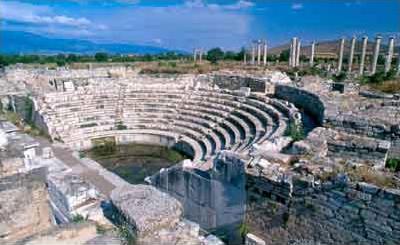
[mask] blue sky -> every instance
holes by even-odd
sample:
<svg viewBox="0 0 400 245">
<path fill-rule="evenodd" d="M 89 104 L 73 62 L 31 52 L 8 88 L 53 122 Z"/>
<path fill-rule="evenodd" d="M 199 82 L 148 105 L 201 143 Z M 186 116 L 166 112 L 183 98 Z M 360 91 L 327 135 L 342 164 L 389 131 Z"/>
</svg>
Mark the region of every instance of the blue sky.
<svg viewBox="0 0 400 245">
<path fill-rule="evenodd" d="M 267 39 L 271 46 L 286 42 L 293 36 L 298 36 L 306 43 L 312 40 L 325 40 L 334 39 L 344 36 L 381 34 L 385 36 L 396 35 L 400 38 L 400 0 L 259 0 L 209 1 L 201 0 L 51 0 L 0 0 L 1 30 L 25 31 L 52 37 L 82 39 L 98 42 L 143 44 L 183 50 L 190 50 L 196 47 L 209 48 L 218 46 L 227 49 L 238 49 L 247 44 L 253 39 Z"/>
</svg>

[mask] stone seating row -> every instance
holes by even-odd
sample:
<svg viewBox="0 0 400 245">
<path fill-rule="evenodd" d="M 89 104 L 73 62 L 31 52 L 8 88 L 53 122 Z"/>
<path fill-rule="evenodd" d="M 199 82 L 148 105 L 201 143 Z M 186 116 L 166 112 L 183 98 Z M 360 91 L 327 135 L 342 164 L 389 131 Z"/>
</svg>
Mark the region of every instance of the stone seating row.
<svg viewBox="0 0 400 245">
<path fill-rule="evenodd" d="M 242 97 L 239 92 L 220 90 L 184 90 L 174 89 L 158 90 L 125 88 L 127 89 L 114 89 L 110 92 L 103 90 L 99 92 L 82 91 L 78 94 L 69 92 L 65 93 L 67 98 L 52 96 L 44 100 L 44 107 L 40 109 L 50 127 L 64 137 L 77 140 L 82 133 L 86 137 L 100 131 L 115 131 L 115 125 L 120 122 L 127 127 L 127 131 L 144 129 L 149 130 L 167 130 L 178 136 L 184 137 L 187 141 L 196 142 L 196 146 L 192 147 L 200 159 L 204 160 L 214 155 L 221 150 L 225 149 L 244 150 L 253 144 L 283 134 L 288 122 L 287 114 L 294 113 L 290 105 L 262 96 Z"/>
</svg>

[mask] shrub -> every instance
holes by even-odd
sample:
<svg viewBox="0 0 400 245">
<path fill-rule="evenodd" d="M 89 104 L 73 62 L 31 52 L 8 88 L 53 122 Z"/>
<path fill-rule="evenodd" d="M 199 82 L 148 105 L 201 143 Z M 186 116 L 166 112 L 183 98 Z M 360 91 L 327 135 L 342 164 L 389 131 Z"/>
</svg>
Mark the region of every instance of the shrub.
<svg viewBox="0 0 400 245">
<path fill-rule="evenodd" d="M 333 80 L 336 82 L 343 82 L 347 77 L 346 73 L 344 72 L 340 72 L 342 73 L 333 76 Z"/>
<path fill-rule="evenodd" d="M 369 82 L 367 83 L 378 84 L 379 84 L 385 81 L 386 79 L 386 74 L 383 72 L 378 72 L 369 77 Z"/>
<path fill-rule="evenodd" d="M 132 245 L 136 244 L 136 239 L 134 234 L 132 234 L 129 224 L 126 222 L 121 223 L 123 224 L 117 225 L 116 231 L 118 235 L 119 239 L 120 238 L 123 245 Z"/>
<path fill-rule="evenodd" d="M 81 223 L 88 219 L 85 219 L 81 214 L 77 214 L 72 217 L 72 222 L 75 223 Z"/>
<path fill-rule="evenodd" d="M 305 135 L 304 130 L 302 126 L 294 123 L 290 123 L 288 129 L 287 127 L 286 135 L 291 137 L 294 141 L 299 141 L 304 139 L 305 137 Z"/>
<path fill-rule="evenodd" d="M 108 141 L 101 144 L 96 145 L 93 149 L 94 154 L 98 156 L 107 156 L 112 155 L 116 152 L 117 148 L 115 142 L 110 142 Z"/>
<path fill-rule="evenodd" d="M 127 126 L 123 124 L 121 123 L 123 122 L 119 122 L 119 124 L 118 122 L 116 126 L 117 130 L 126 130 L 127 128 Z"/>
<path fill-rule="evenodd" d="M 250 230 L 249 229 L 248 225 L 245 223 L 241 223 L 239 227 L 239 232 L 240 236 L 244 238 Z"/>
<path fill-rule="evenodd" d="M 391 158 L 386 161 L 386 169 L 387 167 L 390 171 L 394 172 L 396 172 L 400 171 L 400 159 L 395 158 Z"/>
<path fill-rule="evenodd" d="M 364 76 L 360 77 L 360 83 L 363 84 L 382 84 L 383 82 L 395 79 L 396 75 L 396 71 L 393 69 L 386 73 L 382 71 L 380 72 L 378 72 L 368 77 L 369 76 Z"/>
<path fill-rule="evenodd" d="M 86 156 L 85 152 L 81 151 L 79 153 L 79 158 L 81 158 L 81 159 L 86 157 Z"/>
<path fill-rule="evenodd" d="M 107 232 L 107 228 L 100 224 L 97 224 L 96 222 L 96 233 L 102 235 L 103 235 Z"/>
</svg>

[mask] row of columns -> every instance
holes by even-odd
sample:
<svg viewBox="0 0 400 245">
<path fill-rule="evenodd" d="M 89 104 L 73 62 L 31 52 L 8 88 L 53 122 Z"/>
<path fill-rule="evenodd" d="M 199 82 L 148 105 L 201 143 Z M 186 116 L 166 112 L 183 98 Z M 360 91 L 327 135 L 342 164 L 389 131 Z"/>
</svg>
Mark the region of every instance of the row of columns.
<svg viewBox="0 0 400 245">
<path fill-rule="evenodd" d="M 293 37 L 290 44 L 289 57 L 289 67 L 300 67 L 301 41 L 297 37 Z M 377 70 L 377 66 L 382 40 L 382 36 L 376 36 L 375 44 L 373 52 L 373 56 L 371 64 L 371 75 L 375 74 Z M 386 73 L 390 71 L 394 55 L 394 38 L 390 36 L 388 44 L 388 51 L 385 57 L 385 61 L 384 70 Z M 368 37 L 364 36 L 362 40 L 361 57 L 359 65 L 359 75 L 363 75 L 365 68 L 365 62 L 367 54 L 368 42 Z M 351 40 L 350 49 L 348 64 L 348 72 L 351 73 L 353 68 L 355 52 L 357 38 L 353 37 Z M 339 43 L 338 65 L 337 69 L 338 73 L 342 72 L 343 68 L 343 64 L 345 44 L 346 40 L 342 38 Z M 316 49 L 315 50 L 316 42 L 311 42 L 310 66 L 314 66 L 314 64 Z M 400 76 L 400 53 L 399 55 L 397 67 L 397 72 Z"/>
<path fill-rule="evenodd" d="M 301 42 L 297 37 L 293 37 L 291 41 L 289 55 L 289 66 L 292 67 L 299 67 L 300 65 L 301 44 Z M 313 53 L 312 51 L 312 55 L 313 57 Z"/>
<path fill-rule="evenodd" d="M 380 54 L 380 50 L 382 42 L 382 37 L 378 35 L 375 40 L 375 43 L 373 51 L 373 58 L 372 58 L 370 74 L 372 75 L 376 73 L 377 69 L 378 59 Z M 388 50 L 385 56 L 384 72 L 389 72 L 391 68 L 394 55 L 394 38 L 390 36 L 388 44 Z M 361 56 L 359 67 L 359 75 L 363 75 L 365 68 L 365 61 L 367 53 L 368 45 L 368 37 L 364 36 L 362 39 L 362 43 Z M 356 41 L 356 37 L 351 38 L 350 51 L 348 66 L 348 73 L 352 72 L 354 58 Z M 343 37 L 340 41 L 339 49 L 339 53 L 338 72 L 342 72 L 345 39 Z M 400 71 L 400 54 L 399 56 L 397 69 L 398 75 Z"/>
<path fill-rule="evenodd" d="M 253 65 L 261 65 L 261 63 L 265 66 L 267 65 L 268 47 L 266 40 L 256 40 L 255 42 L 254 40 L 251 46 L 251 59 L 250 63 Z M 247 54 L 245 50 L 244 55 L 244 63 L 247 64 Z"/>
<path fill-rule="evenodd" d="M 193 59 L 196 64 L 197 60 L 198 60 L 200 64 L 202 62 L 203 54 L 203 50 L 201 49 L 194 49 L 193 54 Z"/>
</svg>

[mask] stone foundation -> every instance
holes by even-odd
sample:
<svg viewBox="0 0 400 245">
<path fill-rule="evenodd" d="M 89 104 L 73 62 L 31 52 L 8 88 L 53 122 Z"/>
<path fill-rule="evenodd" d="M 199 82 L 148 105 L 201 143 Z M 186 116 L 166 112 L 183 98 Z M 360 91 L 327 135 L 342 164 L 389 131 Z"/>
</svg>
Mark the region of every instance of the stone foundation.
<svg viewBox="0 0 400 245">
<path fill-rule="evenodd" d="M 249 176 L 248 184 L 250 203 L 247 211 L 248 215 L 247 219 L 257 228 L 256 235 L 263 237 L 267 244 L 285 244 L 291 241 L 306 242 L 313 244 L 337 245 L 341 244 L 356 245 L 369 245 L 398 244 L 400 240 L 400 192 L 396 189 L 384 189 L 365 183 L 352 183 L 339 180 L 316 185 L 313 181 L 293 180 L 292 184 L 270 181 L 253 176 Z M 286 190 L 287 195 L 281 196 L 282 190 Z"/>
</svg>

